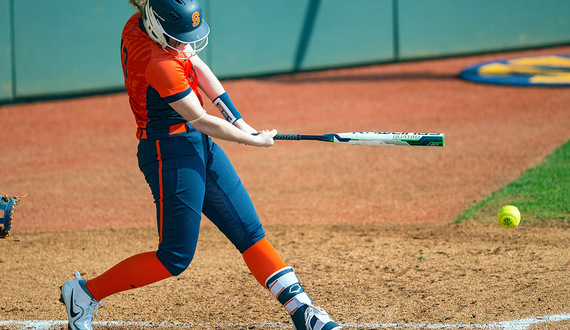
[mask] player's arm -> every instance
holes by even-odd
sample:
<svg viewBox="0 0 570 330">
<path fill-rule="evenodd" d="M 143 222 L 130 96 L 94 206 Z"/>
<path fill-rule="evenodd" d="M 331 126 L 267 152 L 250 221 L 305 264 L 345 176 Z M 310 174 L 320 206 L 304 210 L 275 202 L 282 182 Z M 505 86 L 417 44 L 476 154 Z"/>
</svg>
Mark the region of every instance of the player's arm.
<svg viewBox="0 0 570 330">
<path fill-rule="evenodd" d="M 200 88 L 209 99 L 213 101 L 216 106 L 220 111 L 226 120 L 245 132 L 251 134 L 257 133 L 257 131 L 245 122 L 241 115 L 234 106 L 227 93 L 219 80 L 211 70 L 208 65 L 196 55 L 191 59 L 198 78 L 198 84 Z"/>
<path fill-rule="evenodd" d="M 269 130 L 262 131 L 257 135 L 253 135 L 238 128 L 227 121 L 216 116 L 208 115 L 201 105 L 199 100 L 194 92 L 191 93 L 180 99 L 168 104 L 181 115 L 197 130 L 209 136 L 216 138 L 254 146 L 267 147 L 274 145 L 273 137 L 277 134 L 276 130 L 267 131 Z"/>
</svg>

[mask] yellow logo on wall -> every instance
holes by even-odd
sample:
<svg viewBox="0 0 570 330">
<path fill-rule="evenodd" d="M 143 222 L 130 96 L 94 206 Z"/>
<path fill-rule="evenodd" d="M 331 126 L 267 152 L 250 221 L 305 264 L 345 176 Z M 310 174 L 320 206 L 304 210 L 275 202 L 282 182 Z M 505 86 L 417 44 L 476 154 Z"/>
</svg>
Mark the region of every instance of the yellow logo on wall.
<svg viewBox="0 0 570 330">
<path fill-rule="evenodd" d="M 482 83 L 529 86 L 570 86 L 570 55 L 540 55 L 515 58 L 505 60 L 491 61 L 479 64 L 469 67 L 461 72 L 459 76 L 464 79 Z"/>
</svg>

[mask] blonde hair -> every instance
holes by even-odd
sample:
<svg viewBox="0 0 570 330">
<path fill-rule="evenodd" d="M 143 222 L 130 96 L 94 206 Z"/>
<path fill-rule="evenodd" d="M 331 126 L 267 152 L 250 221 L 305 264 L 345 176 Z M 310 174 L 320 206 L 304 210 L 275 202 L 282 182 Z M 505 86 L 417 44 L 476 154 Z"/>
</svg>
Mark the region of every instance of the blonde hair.
<svg viewBox="0 0 570 330">
<path fill-rule="evenodd" d="M 144 9 L 144 7 L 146 0 L 128 0 L 128 2 L 140 12 L 142 13 Z"/>
</svg>

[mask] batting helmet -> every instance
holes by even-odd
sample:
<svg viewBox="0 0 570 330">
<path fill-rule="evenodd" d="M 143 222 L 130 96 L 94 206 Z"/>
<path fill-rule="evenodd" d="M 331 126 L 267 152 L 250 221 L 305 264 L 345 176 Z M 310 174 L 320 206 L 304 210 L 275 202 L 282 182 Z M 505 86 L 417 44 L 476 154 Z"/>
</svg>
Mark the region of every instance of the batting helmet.
<svg viewBox="0 0 570 330">
<path fill-rule="evenodd" d="M 192 48 L 189 52 L 195 55 L 207 45 L 210 29 L 206 22 L 202 19 L 202 10 L 200 4 L 197 0 L 148 0 L 146 2 L 143 14 L 143 23 L 147 33 L 152 40 L 163 47 L 173 48 L 168 43 L 168 38 L 187 44 Z"/>
</svg>

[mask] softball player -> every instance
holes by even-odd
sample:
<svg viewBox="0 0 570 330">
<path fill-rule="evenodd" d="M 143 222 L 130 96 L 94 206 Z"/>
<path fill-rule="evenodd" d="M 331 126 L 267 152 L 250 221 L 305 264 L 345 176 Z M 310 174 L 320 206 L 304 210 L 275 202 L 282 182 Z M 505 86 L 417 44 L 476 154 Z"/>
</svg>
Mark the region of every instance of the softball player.
<svg viewBox="0 0 570 330">
<path fill-rule="evenodd" d="M 131 108 L 137 124 L 138 150 L 138 164 L 150 187 L 156 206 L 159 249 L 127 258 L 96 278 L 87 281 L 79 279 L 65 282 L 61 289 L 61 301 L 66 305 L 70 329 L 90 329 L 94 313 L 103 298 L 118 292 L 144 286 L 181 273 L 188 267 L 195 253 L 202 212 L 217 226 L 241 253 L 246 264 L 257 281 L 271 292 L 291 315 L 295 329 L 341 329 L 324 310 L 315 306 L 303 289 L 293 269 L 287 266 L 265 237 L 265 233 L 249 196 L 230 162 L 222 150 L 209 137 L 213 137 L 259 147 L 268 147 L 274 144 L 275 130 L 256 131 L 244 121 L 218 79 L 197 54 L 207 45 L 210 28 L 203 19 L 200 4 L 195 0 L 158 0 L 131 1 L 140 10 L 128 20 L 123 30 L 121 44 L 123 72 Z M 207 114 L 199 90 L 218 107 L 226 120 Z"/>
</svg>

